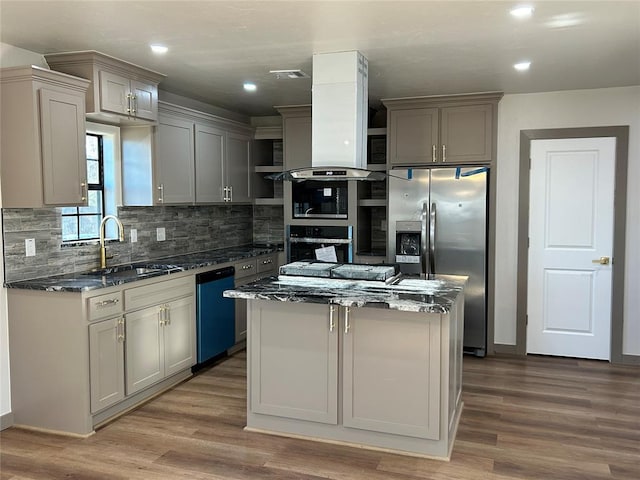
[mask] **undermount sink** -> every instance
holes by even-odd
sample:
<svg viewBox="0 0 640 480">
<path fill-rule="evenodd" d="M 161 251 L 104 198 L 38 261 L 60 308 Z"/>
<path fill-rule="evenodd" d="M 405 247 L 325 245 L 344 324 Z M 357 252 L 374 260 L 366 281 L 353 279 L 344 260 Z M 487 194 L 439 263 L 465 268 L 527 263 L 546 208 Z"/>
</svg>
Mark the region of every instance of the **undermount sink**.
<svg viewBox="0 0 640 480">
<path fill-rule="evenodd" d="M 125 266 L 115 267 L 92 271 L 80 274 L 84 276 L 99 277 L 122 278 L 127 278 L 151 276 L 163 274 L 180 270 L 174 267 L 137 267 L 129 265 Z"/>
</svg>

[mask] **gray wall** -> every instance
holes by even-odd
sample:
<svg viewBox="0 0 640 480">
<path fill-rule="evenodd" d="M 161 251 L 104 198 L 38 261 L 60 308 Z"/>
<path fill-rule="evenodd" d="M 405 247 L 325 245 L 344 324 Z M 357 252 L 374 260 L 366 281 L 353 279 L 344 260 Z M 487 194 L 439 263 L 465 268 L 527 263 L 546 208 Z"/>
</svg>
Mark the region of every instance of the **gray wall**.
<svg viewBox="0 0 640 480">
<path fill-rule="evenodd" d="M 253 243 L 253 224 L 252 205 L 218 206 L 140 207 L 120 207 L 117 213 L 125 228 L 125 242 L 112 241 L 107 244 L 108 255 L 117 254 L 115 258 L 108 260 L 108 265 L 113 265 L 163 257 L 172 255 Z M 58 208 L 39 209 L 3 209 L 3 226 L 5 282 L 87 270 L 99 267 L 99 243 L 63 245 L 61 237 L 61 214 Z M 25 242 L 26 238 L 36 238 L 36 257 L 25 257 Z M 263 238 L 277 239 L 277 231 L 271 231 L 265 223 L 257 232 L 261 243 Z M 156 227 L 165 227 L 166 240 L 161 242 L 156 241 Z M 138 243 L 130 243 L 130 228 L 137 228 Z M 282 230 L 278 242 L 282 242 Z"/>
</svg>

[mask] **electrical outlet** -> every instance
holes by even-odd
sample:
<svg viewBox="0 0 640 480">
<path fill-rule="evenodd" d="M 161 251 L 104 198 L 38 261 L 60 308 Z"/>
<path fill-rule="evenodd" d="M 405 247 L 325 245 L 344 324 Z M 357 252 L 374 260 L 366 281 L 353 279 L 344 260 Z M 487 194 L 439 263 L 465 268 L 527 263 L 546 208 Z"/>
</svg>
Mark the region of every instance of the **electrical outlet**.
<svg viewBox="0 0 640 480">
<path fill-rule="evenodd" d="M 136 243 L 138 240 L 137 233 L 137 229 L 131 229 L 130 232 L 130 239 L 131 243 Z"/>
<path fill-rule="evenodd" d="M 165 241 L 166 237 L 165 232 L 165 228 L 163 227 L 159 227 L 156 229 L 157 237 L 157 241 Z"/>
<path fill-rule="evenodd" d="M 36 248 L 35 239 L 31 238 L 27 239 L 25 239 L 25 253 L 27 257 L 31 257 L 36 255 Z"/>
</svg>

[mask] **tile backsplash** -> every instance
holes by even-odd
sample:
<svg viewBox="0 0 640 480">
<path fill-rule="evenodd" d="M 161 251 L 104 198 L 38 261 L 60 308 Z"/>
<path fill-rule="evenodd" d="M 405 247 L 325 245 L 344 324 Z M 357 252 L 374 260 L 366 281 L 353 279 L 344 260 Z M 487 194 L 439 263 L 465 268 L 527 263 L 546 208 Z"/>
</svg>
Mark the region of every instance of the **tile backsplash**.
<svg viewBox="0 0 640 480">
<path fill-rule="evenodd" d="M 282 243 L 284 239 L 284 219 L 282 206 L 273 206 L 255 205 L 253 212 L 253 241 L 260 244 L 269 243 Z"/>
<path fill-rule="evenodd" d="M 283 242 L 282 207 L 260 207 L 256 207 L 255 214 L 251 205 L 215 206 L 124 207 L 118 208 L 118 215 L 125 228 L 125 242 L 111 241 L 107 242 L 107 255 L 115 255 L 107 264 L 114 265 L 164 257 L 172 255 L 253 243 L 279 243 Z M 59 207 L 39 209 L 2 209 L 3 226 L 5 282 L 88 270 L 99 267 L 99 241 L 86 244 L 63 245 L 61 233 L 61 216 Z M 28 237 L 36 240 L 36 256 L 25 257 L 25 241 Z M 156 241 L 156 227 L 165 227 L 166 240 L 161 242 Z M 131 228 L 137 229 L 138 242 L 130 243 Z"/>
</svg>

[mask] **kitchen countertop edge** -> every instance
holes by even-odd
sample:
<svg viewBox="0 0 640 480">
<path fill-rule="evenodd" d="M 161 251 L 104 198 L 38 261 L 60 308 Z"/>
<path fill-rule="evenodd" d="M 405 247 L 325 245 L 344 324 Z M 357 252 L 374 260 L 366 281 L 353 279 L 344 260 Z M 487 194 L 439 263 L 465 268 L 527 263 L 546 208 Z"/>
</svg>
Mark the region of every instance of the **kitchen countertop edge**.
<svg viewBox="0 0 640 480">
<path fill-rule="evenodd" d="M 52 292 L 84 292 L 102 289 L 154 278 L 163 277 L 211 266 L 234 262 L 282 251 L 282 245 L 263 246 L 257 245 L 245 245 L 241 246 L 224 248 L 173 256 L 157 259 L 138 261 L 126 265 L 148 268 L 161 268 L 165 271 L 125 278 L 111 278 L 107 275 L 99 278 L 87 276 L 87 272 L 77 272 L 46 277 L 5 282 L 4 287 L 8 289 L 15 289 L 34 290 Z"/>
</svg>

